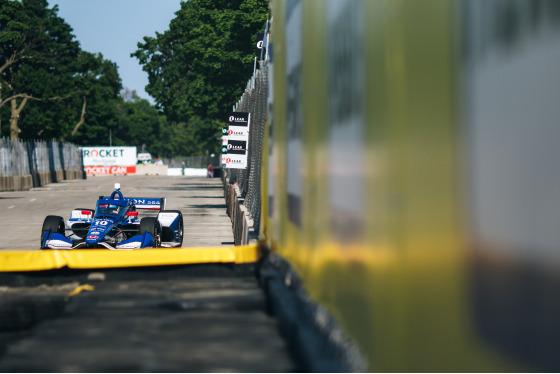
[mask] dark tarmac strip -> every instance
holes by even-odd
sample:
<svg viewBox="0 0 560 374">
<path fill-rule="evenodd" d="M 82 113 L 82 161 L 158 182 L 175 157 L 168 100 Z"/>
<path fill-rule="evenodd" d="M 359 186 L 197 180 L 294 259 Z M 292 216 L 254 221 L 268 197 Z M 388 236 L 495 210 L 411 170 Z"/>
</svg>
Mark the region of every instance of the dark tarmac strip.
<svg viewBox="0 0 560 374">
<path fill-rule="evenodd" d="M 259 286 L 253 265 L 206 264 L 196 265 L 120 269 L 78 270 L 66 269 L 24 273 L 0 273 L 0 371 L 5 372 L 287 372 L 300 371 L 279 331 L 277 321 L 269 314 L 266 296 Z"/>
</svg>

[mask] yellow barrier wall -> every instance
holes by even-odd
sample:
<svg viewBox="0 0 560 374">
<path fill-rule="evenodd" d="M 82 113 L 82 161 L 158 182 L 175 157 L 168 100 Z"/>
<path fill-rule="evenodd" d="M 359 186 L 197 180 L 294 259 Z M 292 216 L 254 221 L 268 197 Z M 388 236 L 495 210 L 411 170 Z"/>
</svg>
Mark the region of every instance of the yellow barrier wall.
<svg viewBox="0 0 560 374">
<path fill-rule="evenodd" d="M 0 272 L 32 271 L 58 269 L 65 267 L 76 269 L 112 268 L 121 267 L 158 266 L 209 263 L 231 263 L 240 264 L 257 262 L 260 255 L 257 244 L 231 247 L 178 248 L 165 248 L 130 250 L 89 249 L 85 250 L 48 250 L 26 251 L 0 251 Z"/>
<path fill-rule="evenodd" d="M 486 305 L 475 283 L 489 280 L 477 276 L 478 263 L 473 261 L 472 241 L 478 239 L 471 231 L 471 210 L 473 173 L 470 155 L 476 155 L 480 144 L 472 141 L 469 131 L 476 127 L 467 111 L 488 113 L 485 107 L 472 108 L 467 68 L 481 66 L 469 62 L 466 52 L 483 59 L 481 49 L 468 50 L 469 38 L 479 38 L 478 18 L 493 17 L 488 22 L 509 21 L 493 11 L 508 2 L 470 2 L 437 0 L 305 1 L 276 0 L 272 2 L 273 81 L 272 144 L 263 163 L 266 169 L 263 196 L 271 197 L 264 206 L 263 237 L 274 251 L 287 259 L 298 272 L 310 297 L 329 308 L 362 350 L 371 371 L 396 372 L 518 371 L 549 364 L 531 357 L 517 357 L 507 341 L 507 328 L 497 332 L 484 324 L 499 323 L 500 317 L 479 318 Z M 510 15 L 531 4 L 523 2 Z M 510 322 L 513 330 L 519 324 Z"/>
</svg>

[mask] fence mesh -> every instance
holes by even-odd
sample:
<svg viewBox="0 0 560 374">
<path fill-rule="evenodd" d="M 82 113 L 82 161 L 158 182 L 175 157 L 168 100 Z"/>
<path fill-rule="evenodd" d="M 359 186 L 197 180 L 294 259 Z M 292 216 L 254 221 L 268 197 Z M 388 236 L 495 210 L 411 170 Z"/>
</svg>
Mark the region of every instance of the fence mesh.
<svg viewBox="0 0 560 374">
<path fill-rule="evenodd" d="M 34 160 L 36 163 L 37 170 L 41 173 L 50 172 L 49 157 L 49 151 L 48 146 L 46 141 L 35 141 L 34 148 Z"/>
<path fill-rule="evenodd" d="M 267 115 L 269 67 L 267 61 L 260 61 L 260 67 L 248 83 L 247 88 L 236 106 L 234 111 L 251 113 L 251 122 L 249 135 L 247 169 L 229 169 L 228 173 L 231 182 L 237 182 L 241 192 L 241 196 L 245 199 L 244 203 L 248 210 L 254 223 L 255 231 L 258 233 L 259 229 L 261 206 L 261 167 L 262 153 Z"/>
<path fill-rule="evenodd" d="M 69 170 L 82 171 L 83 169 L 82 153 L 79 147 L 73 144 L 69 143 L 59 143 L 59 151 L 62 158 L 61 162 L 62 162 L 63 169 Z"/>
<path fill-rule="evenodd" d="M 26 145 L 21 141 L 12 141 L 8 139 L 0 139 L 0 176 L 18 176 L 30 174 L 29 169 L 29 159 Z"/>
<path fill-rule="evenodd" d="M 83 170 L 82 157 L 80 149 L 74 144 L 51 141 L 39 140 L 24 141 L 20 140 L 13 141 L 5 138 L 0 138 L 0 176 L 20 176 L 32 174 L 32 172 L 44 173 L 56 170 L 72 170 L 79 171 Z"/>
</svg>

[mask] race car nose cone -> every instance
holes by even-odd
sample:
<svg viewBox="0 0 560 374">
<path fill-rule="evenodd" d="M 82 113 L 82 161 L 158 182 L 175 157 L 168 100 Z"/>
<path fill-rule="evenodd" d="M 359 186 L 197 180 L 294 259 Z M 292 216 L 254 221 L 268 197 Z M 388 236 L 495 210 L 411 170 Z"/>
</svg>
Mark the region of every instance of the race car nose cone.
<svg viewBox="0 0 560 374">
<path fill-rule="evenodd" d="M 106 235 L 106 231 L 108 231 L 109 226 L 107 221 L 94 221 L 85 239 L 87 244 L 92 244 L 97 243 Z"/>
</svg>

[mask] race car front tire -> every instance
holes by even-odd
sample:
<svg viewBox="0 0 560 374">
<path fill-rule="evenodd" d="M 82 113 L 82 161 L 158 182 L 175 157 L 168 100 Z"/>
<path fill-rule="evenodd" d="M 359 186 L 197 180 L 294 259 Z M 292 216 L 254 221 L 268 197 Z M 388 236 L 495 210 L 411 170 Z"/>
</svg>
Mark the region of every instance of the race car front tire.
<svg viewBox="0 0 560 374">
<path fill-rule="evenodd" d="M 153 247 L 155 248 L 160 246 L 161 240 L 161 234 L 162 230 L 159 221 L 154 217 L 143 217 L 140 222 L 140 226 L 138 234 L 143 235 L 147 232 L 152 236 L 154 243 Z"/>
<path fill-rule="evenodd" d="M 183 223 L 183 216 L 181 211 L 177 210 L 161 210 L 160 213 L 174 213 L 178 214 L 179 220 L 178 234 L 179 234 L 178 246 L 181 247 L 183 242 L 183 236 L 184 232 Z M 168 227 L 162 226 L 162 242 L 175 242 L 175 235 L 174 230 Z"/>
<path fill-rule="evenodd" d="M 51 233 L 58 233 L 64 236 L 65 232 L 65 228 L 64 219 L 59 216 L 50 215 L 45 218 L 42 228 L 41 234 L 40 247 L 42 248 L 43 244 L 43 240 L 46 232 L 48 231 Z"/>
</svg>

